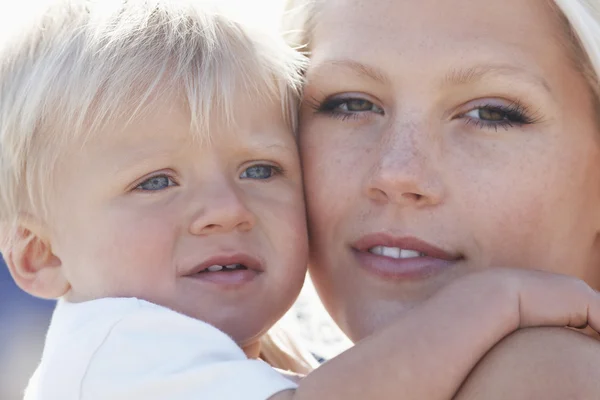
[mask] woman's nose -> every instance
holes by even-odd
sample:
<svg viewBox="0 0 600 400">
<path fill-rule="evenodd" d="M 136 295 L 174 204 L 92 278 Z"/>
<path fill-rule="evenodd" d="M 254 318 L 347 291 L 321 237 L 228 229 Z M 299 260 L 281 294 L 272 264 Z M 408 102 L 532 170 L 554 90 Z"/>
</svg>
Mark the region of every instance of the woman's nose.
<svg viewBox="0 0 600 400">
<path fill-rule="evenodd" d="M 368 198 L 378 203 L 392 203 L 404 205 L 423 206 L 431 206 L 441 202 L 444 195 L 444 186 L 441 175 L 433 158 L 436 154 L 436 143 L 428 143 L 429 138 L 418 137 L 419 132 L 415 132 L 404 135 L 400 132 L 394 132 L 392 138 L 382 142 L 377 152 L 373 152 L 374 164 L 367 179 L 365 187 Z"/>
<path fill-rule="evenodd" d="M 243 194 L 238 191 L 232 184 L 225 182 L 220 182 L 204 186 L 199 192 L 198 197 L 200 206 L 193 217 L 189 227 L 190 233 L 194 235 L 206 235 L 231 232 L 235 231 L 244 232 L 250 231 L 254 226 L 256 222 L 256 217 L 246 203 Z"/>
</svg>

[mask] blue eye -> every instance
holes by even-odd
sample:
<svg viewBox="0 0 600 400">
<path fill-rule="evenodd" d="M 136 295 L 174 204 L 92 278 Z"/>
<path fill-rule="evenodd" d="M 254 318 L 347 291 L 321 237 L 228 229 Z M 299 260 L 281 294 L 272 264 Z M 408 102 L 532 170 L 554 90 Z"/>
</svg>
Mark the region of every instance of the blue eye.
<svg viewBox="0 0 600 400">
<path fill-rule="evenodd" d="M 248 179 L 265 180 L 270 178 L 280 172 L 276 167 L 269 165 L 255 165 L 246 169 L 241 173 L 240 178 L 243 179 Z"/>
<path fill-rule="evenodd" d="M 176 186 L 175 182 L 167 175 L 158 175 L 150 178 L 144 181 L 137 186 L 136 185 L 136 189 L 146 191 L 156 191 L 165 189 L 171 186 Z"/>
</svg>

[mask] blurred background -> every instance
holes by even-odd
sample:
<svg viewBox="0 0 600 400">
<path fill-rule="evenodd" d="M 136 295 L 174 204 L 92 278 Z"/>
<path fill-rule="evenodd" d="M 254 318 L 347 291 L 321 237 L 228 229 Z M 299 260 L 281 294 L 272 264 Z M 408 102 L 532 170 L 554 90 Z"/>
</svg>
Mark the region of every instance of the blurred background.
<svg viewBox="0 0 600 400">
<path fill-rule="evenodd" d="M 18 289 L 13 282 L 4 261 L 0 259 L 0 400 L 16 400 L 22 398 L 22 391 L 39 360 L 45 335 L 54 305 L 54 301 L 47 301 L 33 298 Z"/>
</svg>

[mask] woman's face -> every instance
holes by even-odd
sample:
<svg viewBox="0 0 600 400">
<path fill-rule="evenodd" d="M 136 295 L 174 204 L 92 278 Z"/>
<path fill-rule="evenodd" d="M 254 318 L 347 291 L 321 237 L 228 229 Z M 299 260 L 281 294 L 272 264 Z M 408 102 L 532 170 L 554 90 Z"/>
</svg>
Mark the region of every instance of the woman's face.
<svg viewBox="0 0 600 400">
<path fill-rule="evenodd" d="M 330 0 L 322 3 L 312 41 L 312 57 L 301 115 L 300 141 L 304 167 L 312 247 L 311 274 L 325 306 L 351 339 L 358 340 L 425 299 L 452 280 L 468 272 L 489 267 L 535 268 L 578 276 L 599 289 L 600 285 L 600 134 L 594 114 L 596 106 L 586 80 L 576 66 L 576 53 L 568 44 L 565 25 L 546 0 L 506 0 L 498 3 L 473 0 Z"/>
</svg>

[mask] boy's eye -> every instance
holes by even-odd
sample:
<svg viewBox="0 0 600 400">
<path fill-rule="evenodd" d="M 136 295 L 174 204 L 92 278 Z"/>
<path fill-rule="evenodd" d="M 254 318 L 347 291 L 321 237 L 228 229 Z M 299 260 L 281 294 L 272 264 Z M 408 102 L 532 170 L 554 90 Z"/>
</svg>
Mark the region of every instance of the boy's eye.
<svg viewBox="0 0 600 400">
<path fill-rule="evenodd" d="M 175 186 L 176 184 L 169 176 L 165 175 L 158 175 L 150 178 L 144 181 L 137 186 L 136 189 L 146 191 L 156 191 L 165 189 L 171 186 Z"/>
<path fill-rule="evenodd" d="M 273 166 L 269 165 L 256 165 L 249 167 L 242 172 L 240 176 L 241 179 L 250 179 L 265 180 L 271 178 L 279 172 L 277 168 Z"/>
</svg>

